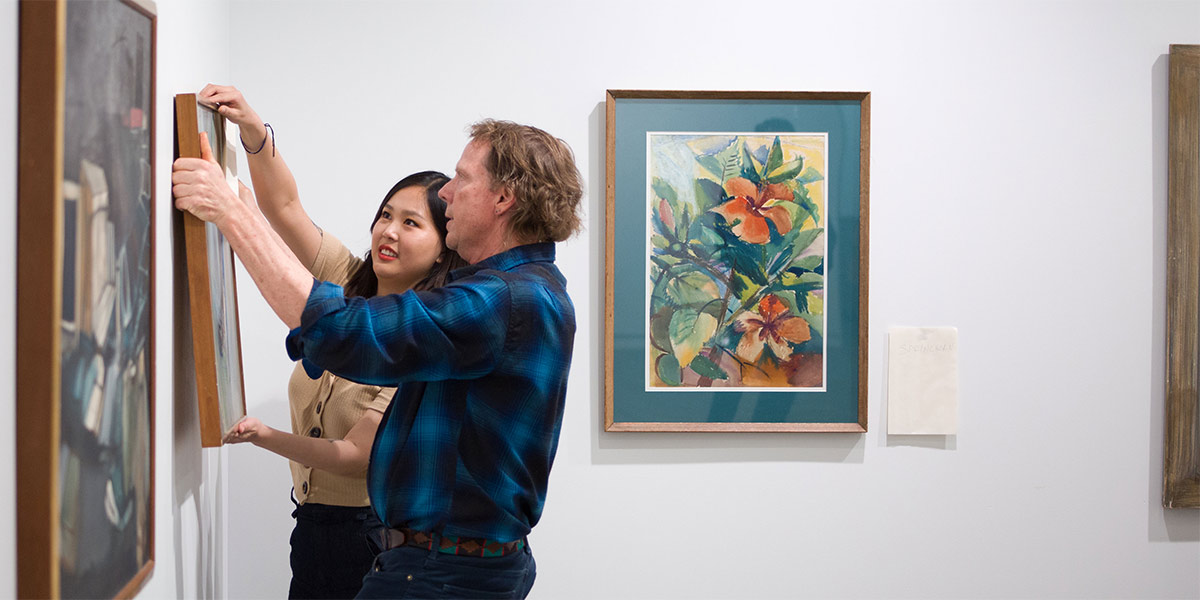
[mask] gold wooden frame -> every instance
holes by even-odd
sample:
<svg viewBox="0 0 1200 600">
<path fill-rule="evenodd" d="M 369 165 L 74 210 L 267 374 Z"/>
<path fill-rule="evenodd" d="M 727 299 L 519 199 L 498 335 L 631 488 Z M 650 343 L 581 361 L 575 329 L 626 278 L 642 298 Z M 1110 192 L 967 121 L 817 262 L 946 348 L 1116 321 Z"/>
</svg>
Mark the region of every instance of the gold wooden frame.
<svg viewBox="0 0 1200 600">
<path fill-rule="evenodd" d="M 861 433 L 867 431 L 869 231 L 870 92 L 697 91 L 663 90 L 606 90 L 606 221 L 605 254 L 605 354 L 604 372 L 605 382 L 604 403 L 606 431 L 740 432 L 828 432 Z M 616 190 L 616 124 L 618 99 L 677 100 L 709 101 L 714 100 L 827 101 L 845 101 L 858 103 L 860 108 L 859 169 L 859 244 L 857 356 L 857 419 L 853 422 L 782 422 L 617 422 L 614 417 L 614 338 Z"/>
<path fill-rule="evenodd" d="M 1197 363 L 1200 358 L 1198 327 L 1200 323 L 1200 164 L 1200 45 L 1171 45 L 1169 62 L 1168 204 L 1167 311 L 1166 335 L 1167 343 L 1163 505 L 1168 508 L 1200 508 L 1200 370 Z"/>
<path fill-rule="evenodd" d="M 221 421 L 221 405 L 223 400 L 220 391 L 217 350 L 213 335 L 216 326 L 213 319 L 213 299 L 208 228 L 216 229 L 188 212 L 183 215 L 188 289 L 197 396 L 202 447 L 220 447 L 226 432 Z M 175 115 L 177 142 L 176 157 L 201 158 L 200 124 L 198 117 L 198 103 L 195 94 L 177 94 L 175 98 Z M 237 301 L 235 271 L 226 272 L 233 289 L 233 312 L 231 319 L 235 329 L 237 353 L 237 379 L 227 384 L 236 385 L 241 397 L 240 416 L 245 416 L 246 410 L 240 339 L 240 325 Z M 224 166 L 225 139 L 209 140 L 213 155 Z M 206 108 L 216 118 L 217 130 L 223 133 L 225 118 Z"/>
<path fill-rule="evenodd" d="M 52 598 L 61 597 L 64 556 L 62 549 L 63 489 L 59 447 L 63 442 L 63 355 L 64 261 L 66 93 L 68 66 L 67 35 L 67 3 L 63 0 L 21 0 L 20 7 L 19 158 L 18 187 L 17 410 L 17 579 L 17 597 Z M 149 130 L 148 155 L 135 158 L 144 162 L 141 185 L 148 196 L 148 285 L 145 378 L 148 407 L 148 469 L 147 528 L 144 548 L 135 542 L 138 551 L 144 550 L 145 563 L 137 564 L 131 579 L 117 582 L 116 598 L 132 598 L 152 574 L 154 562 L 154 174 L 156 7 L 149 0 L 120 0 L 123 4 L 149 20 L 149 92 L 145 113 L 135 106 L 131 108 L 129 128 L 135 118 Z M 135 202 L 119 197 L 112 202 Z"/>
</svg>

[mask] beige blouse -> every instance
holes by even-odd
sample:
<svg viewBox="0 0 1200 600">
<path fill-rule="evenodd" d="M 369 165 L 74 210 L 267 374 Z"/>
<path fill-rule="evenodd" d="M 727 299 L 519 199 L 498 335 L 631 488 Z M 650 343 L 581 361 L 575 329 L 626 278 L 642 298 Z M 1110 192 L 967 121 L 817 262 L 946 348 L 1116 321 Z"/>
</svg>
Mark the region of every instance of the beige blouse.
<svg viewBox="0 0 1200 600">
<path fill-rule="evenodd" d="M 365 385 L 352 382 L 325 372 L 316 380 L 310 379 L 298 361 L 289 382 L 288 391 L 293 433 L 332 440 L 343 439 L 367 410 L 385 411 L 397 388 Z M 290 460 L 295 498 L 302 504 L 308 502 L 341 506 L 369 506 L 365 471 L 351 475 L 340 475 L 311 468 Z M 318 279 L 342 285 L 363 260 L 356 257 L 335 237 L 325 231 L 315 262 L 309 270 Z"/>
</svg>

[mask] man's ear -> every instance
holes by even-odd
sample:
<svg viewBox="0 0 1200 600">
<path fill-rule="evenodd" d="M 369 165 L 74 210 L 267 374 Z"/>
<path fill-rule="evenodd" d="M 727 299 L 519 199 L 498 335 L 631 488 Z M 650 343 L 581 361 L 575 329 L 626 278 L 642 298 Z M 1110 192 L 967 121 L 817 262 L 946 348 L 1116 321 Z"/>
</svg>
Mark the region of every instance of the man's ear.
<svg viewBox="0 0 1200 600">
<path fill-rule="evenodd" d="M 511 210 L 515 203 L 515 196 L 509 186 L 505 185 L 500 187 L 498 196 L 494 207 L 495 215 L 500 216 Z"/>
</svg>

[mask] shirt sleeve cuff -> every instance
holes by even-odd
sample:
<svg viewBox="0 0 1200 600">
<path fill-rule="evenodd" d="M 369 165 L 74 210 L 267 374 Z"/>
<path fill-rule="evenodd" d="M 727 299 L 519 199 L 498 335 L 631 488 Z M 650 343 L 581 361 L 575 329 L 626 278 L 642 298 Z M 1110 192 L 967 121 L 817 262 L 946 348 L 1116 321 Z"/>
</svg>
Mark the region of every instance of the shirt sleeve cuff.
<svg viewBox="0 0 1200 600">
<path fill-rule="evenodd" d="M 306 347 L 315 346 L 321 339 L 321 329 L 313 326 L 325 315 L 342 309 L 346 305 L 343 287 L 314 279 L 312 288 L 302 313 L 300 325 L 288 333 L 285 344 L 288 355 L 293 361 L 301 360 L 306 374 L 313 379 L 320 377 L 324 370 L 310 361 L 307 357 Z"/>
</svg>

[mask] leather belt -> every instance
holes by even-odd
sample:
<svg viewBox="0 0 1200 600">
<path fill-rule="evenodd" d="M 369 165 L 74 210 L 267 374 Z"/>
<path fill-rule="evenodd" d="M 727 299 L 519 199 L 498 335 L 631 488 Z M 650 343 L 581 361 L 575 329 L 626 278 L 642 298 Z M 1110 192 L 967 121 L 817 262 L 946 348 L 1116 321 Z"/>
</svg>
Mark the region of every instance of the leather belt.
<svg viewBox="0 0 1200 600">
<path fill-rule="evenodd" d="M 509 542 L 500 542 L 486 539 L 441 535 L 439 541 L 438 552 L 462 556 L 489 557 L 498 557 L 508 555 L 525 547 L 524 539 L 520 539 Z M 380 548 L 384 551 L 405 546 L 432 549 L 434 541 L 434 534 L 402 528 L 382 528 L 381 533 Z"/>
</svg>

